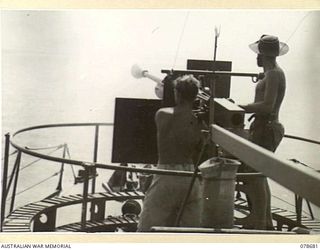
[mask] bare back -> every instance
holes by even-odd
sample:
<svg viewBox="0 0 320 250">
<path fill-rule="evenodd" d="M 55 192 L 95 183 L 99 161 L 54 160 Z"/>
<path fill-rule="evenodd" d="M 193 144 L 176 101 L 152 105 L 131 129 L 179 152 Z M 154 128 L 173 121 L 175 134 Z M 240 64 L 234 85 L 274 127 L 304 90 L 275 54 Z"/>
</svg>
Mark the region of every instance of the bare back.
<svg viewBox="0 0 320 250">
<path fill-rule="evenodd" d="M 197 145 L 200 141 L 201 130 L 197 120 L 195 116 L 193 115 L 191 110 L 182 110 L 176 107 L 174 108 L 166 108 L 160 109 L 157 113 L 155 118 L 157 127 L 157 135 L 159 158 L 159 164 L 189 164 L 193 163 L 192 158 L 195 151 Z"/>
</svg>

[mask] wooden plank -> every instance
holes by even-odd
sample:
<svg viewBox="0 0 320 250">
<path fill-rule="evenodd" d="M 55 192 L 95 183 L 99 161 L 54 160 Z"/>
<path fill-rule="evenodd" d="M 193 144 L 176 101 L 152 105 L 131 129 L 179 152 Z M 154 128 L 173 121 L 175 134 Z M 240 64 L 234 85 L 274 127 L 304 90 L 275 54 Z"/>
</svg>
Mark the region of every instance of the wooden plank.
<svg viewBox="0 0 320 250">
<path fill-rule="evenodd" d="M 5 227 L 8 229 L 12 230 L 12 229 L 16 230 L 21 229 L 21 230 L 28 229 L 30 230 L 30 225 L 6 225 Z"/>
<path fill-rule="evenodd" d="M 35 204 L 40 205 L 46 207 L 44 208 L 52 206 L 52 203 L 48 203 L 43 200 L 41 201 L 39 201 L 32 204 Z"/>
<path fill-rule="evenodd" d="M 29 204 L 25 206 L 24 207 L 24 208 L 28 208 L 29 210 L 29 208 L 37 211 L 41 211 L 45 208 L 47 207 L 45 206 L 34 204 Z"/>
<path fill-rule="evenodd" d="M 74 203 L 72 202 L 76 202 L 80 199 L 74 197 L 68 196 L 64 196 L 60 197 L 62 198 L 68 202 Z"/>
<path fill-rule="evenodd" d="M 17 220 L 13 220 L 11 221 L 6 221 L 6 225 L 28 225 L 30 224 L 28 220 L 21 220 L 23 221 Z"/>
<path fill-rule="evenodd" d="M 114 222 L 109 220 L 105 220 L 104 222 L 103 220 L 103 225 L 107 226 L 114 225 L 116 224 Z"/>
<path fill-rule="evenodd" d="M 213 233 L 222 234 L 296 234 L 293 232 L 276 231 L 272 230 L 259 230 L 239 229 L 225 229 L 205 228 L 201 228 L 173 227 L 152 227 L 152 231 L 156 232 L 167 233 L 210 233 L 215 234 Z"/>
<path fill-rule="evenodd" d="M 89 227 L 94 227 L 95 225 L 95 223 L 91 221 L 86 221 L 86 228 Z"/>
<path fill-rule="evenodd" d="M 110 193 L 103 193 L 101 194 L 109 199 L 106 200 L 109 200 L 114 197 L 114 195 Z"/>
<path fill-rule="evenodd" d="M 47 209 L 52 208 L 58 207 L 75 203 L 81 203 L 83 195 L 67 195 L 69 196 L 55 197 L 49 198 L 44 200 L 33 203 L 31 203 L 17 209 L 11 214 L 6 219 L 4 227 L 4 231 L 17 232 L 27 231 L 31 231 L 29 227 L 33 218 L 40 212 Z M 138 199 L 144 196 L 142 192 L 118 192 L 116 193 L 107 193 L 89 194 L 88 196 L 90 200 L 98 199 L 113 200 L 124 200 L 128 198 L 133 198 Z M 103 221 L 88 221 L 86 227 L 97 227 L 106 224 L 112 225 L 113 224 L 128 224 L 127 220 L 119 218 L 114 218 L 112 219 L 106 219 L 107 222 Z M 57 230 L 80 231 L 81 227 L 81 223 L 74 223 L 57 228 Z M 28 226 L 28 229 L 23 228 Z"/>
<path fill-rule="evenodd" d="M 305 222 L 302 224 L 307 226 L 308 225 L 320 225 L 320 221 L 307 221 L 309 222 Z"/>
<path fill-rule="evenodd" d="M 94 194 L 93 195 L 95 199 L 100 199 L 106 197 L 101 193 L 96 193 Z"/>
<path fill-rule="evenodd" d="M 45 202 L 50 203 L 51 203 L 53 206 L 58 205 L 62 202 L 54 200 L 51 198 L 47 200 L 45 200 Z"/>
<path fill-rule="evenodd" d="M 101 221 L 86 221 L 86 228 L 93 228 L 101 226 L 107 226 L 116 225 L 114 226 L 120 225 L 124 225 L 137 223 L 137 221 L 133 219 L 129 218 L 117 217 L 111 217 L 111 216 Z M 78 223 L 71 223 L 73 224 L 69 224 L 61 226 L 56 229 L 56 231 L 80 231 L 81 227 L 82 226 Z"/>
<path fill-rule="evenodd" d="M 39 212 L 38 208 L 27 207 L 25 206 L 18 209 L 18 210 L 23 213 L 26 213 Z"/>
<path fill-rule="evenodd" d="M 220 145 L 220 146 L 246 164 L 282 185 L 290 190 L 320 207 L 320 197 L 319 193 L 313 190 L 320 190 L 320 173 L 308 168 L 305 168 L 294 163 L 288 160 L 284 160 L 277 156 L 273 153 L 231 132 L 216 125 L 211 125 L 211 140 Z"/>
<path fill-rule="evenodd" d="M 119 196 L 120 198 L 126 195 L 125 194 L 124 192 L 113 192 L 112 194 L 113 196 L 118 198 Z"/>
<path fill-rule="evenodd" d="M 39 213 L 25 214 L 19 214 L 15 213 L 10 215 L 5 219 L 8 220 L 14 220 L 18 218 L 19 219 L 29 219 L 29 220 L 33 218 L 34 216 L 38 214 Z"/>
<path fill-rule="evenodd" d="M 8 218 L 12 216 L 30 216 L 28 215 L 32 214 L 34 213 L 29 213 L 25 211 L 21 211 L 18 209 L 16 210 L 15 210 L 10 214 L 6 217 Z M 37 213 L 36 211 L 35 213 Z"/>
<path fill-rule="evenodd" d="M 12 214 L 12 215 L 19 216 L 19 215 L 24 216 L 29 216 L 33 217 L 39 213 L 40 212 L 36 210 L 28 211 L 22 210 L 24 211 L 20 210 L 15 210 Z M 10 214 L 8 217 L 8 219 L 10 215 L 11 216 Z"/>
<path fill-rule="evenodd" d="M 11 228 L 8 229 L 4 227 L 4 231 L 7 233 L 18 233 L 27 232 L 31 232 L 31 230 L 29 229 L 9 229 Z"/>
<path fill-rule="evenodd" d="M 30 231 L 30 225 L 6 225 L 3 227 L 10 229 L 10 230 L 17 229 L 29 229 Z"/>
<path fill-rule="evenodd" d="M 143 192 L 139 191 L 133 191 L 134 195 L 135 195 L 140 198 L 144 198 L 145 194 Z"/>
<path fill-rule="evenodd" d="M 59 204 L 59 205 L 63 203 L 67 203 L 66 202 L 68 203 L 68 201 L 67 201 L 61 197 L 54 197 L 50 198 L 50 201 L 58 202 L 57 205 Z"/>
<path fill-rule="evenodd" d="M 38 204 L 32 203 L 25 205 L 24 208 L 41 209 L 45 207 L 43 206 Z"/>
<path fill-rule="evenodd" d="M 13 213 L 15 214 L 10 214 L 7 218 L 8 220 L 12 219 L 13 220 L 21 219 L 21 220 L 25 219 L 23 220 L 27 220 L 34 217 L 33 216 L 33 215 L 26 214 L 20 215 L 22 214 L 17 214 Z"/>
<path fill-rule="evenodd" d="M 72 201 L 77 202 L 82 200 L 82 195 L 70 195 L 67 197 L 71 200 L 72 198 Z"/>
<path fill-rule="evenodd" d="M 127 196 L 133 199 L 137 199 L 145 197 L 144 196 L 144 194 L 140 192 L 139 194 L 139 192 L 131 191 L 128 191 L 124 192 Z"/>
</svg>

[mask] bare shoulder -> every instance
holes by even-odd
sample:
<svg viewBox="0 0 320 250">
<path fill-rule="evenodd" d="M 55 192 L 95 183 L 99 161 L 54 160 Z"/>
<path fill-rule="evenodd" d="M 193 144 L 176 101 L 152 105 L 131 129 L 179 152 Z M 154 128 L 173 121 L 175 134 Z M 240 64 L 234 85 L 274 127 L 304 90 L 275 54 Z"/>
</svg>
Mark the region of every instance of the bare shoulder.
<svg viewBox="0 0 320 250">
<path fill-rule="evenodd" d="M 173 112 L 173 108 L 162 108 L 158 110 L 155 115 L 155 120 L 158 121 L 159 119 L 162 120 L 166 120 L 170 118 L 171 117 L 172 117 L 174 110 Z"/>
<path fill-rule="evenodd" d="M 271 70 L 266 73 L 266 79 L 268 83 L 269 84 L 276 85 L 281 84 L 285 82 L 285 77 L 284 73 L 282 69 L 278 67 L 275 67 L 277 68 Z"/>
<path fill-rule="evenodd" d="M 283 70 L 279 67 L 277 67 L 271 70 L 266 73 L 267 78 L 271 78 L 278 77 L 282 75 L 284 75 L 284 74 Z"/>
<path fill-rule="evenodd" d="M 168 116 L 172 115 L 174 111 L 173 108 L 167 107 L 169 108 L 163 108 L 159 109 L 156 113 L 156 115 L 164 116 Z"/>
</svg>

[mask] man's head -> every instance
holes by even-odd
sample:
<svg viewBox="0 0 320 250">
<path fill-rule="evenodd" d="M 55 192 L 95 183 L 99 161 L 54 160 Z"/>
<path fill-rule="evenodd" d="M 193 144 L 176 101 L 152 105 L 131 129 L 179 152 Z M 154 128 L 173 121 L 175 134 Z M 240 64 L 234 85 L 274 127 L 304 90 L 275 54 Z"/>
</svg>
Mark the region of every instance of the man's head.
<svg viewBox="0 0 320 250">
<path fill-rule="evenodd" d="M 276 61 L 276 57 L 272 56 L 267 56 L 262 54 L 258 54 L 257 57 L 257 64 L 259 67 L 263 67 L 264 66 L 268 63 L 270 63 L 274 64 Z"/>
<path fill-rule="evenodd" d="M 278 37 L 270 35 L 262 35 L 260 39 L 254 43 L 250 44 L 249 47 L 251 49 L 256 53 L 258 54 L 257 61 L 258 66 L 264 66 L 262 65 L 267 61 L 275 61 L 276 56 L 280 56 L 283 55 L 287 53 L 289 49 L 288 45 L 284 43 L 279 41 Z"/>
<path fill-rule="evenodd" d="M 260 39 L 257 41 L 249 45 L 249 48 L 253 50 L 255 53 L 260 54 L 267 56 L 274 57 L 281 56 L 285 54 L 289 51 L 289 49 L 288 45 L 284 43 L 279 41 L 278 37 L 270 35 L 262 35 Z"/>
<path fill-rule="evenodd" d="M 193 103 L 193 102 L 196 98 L 198 93 L 198 89 L 200 85 L 200 83 L 196 78 L 191 75 L 186 75 L 176 79 L 174 82 L 175 88 L 175 95 L 176 103 L 178 104 L 182 102 L 186 102 Z"/>
</svg>

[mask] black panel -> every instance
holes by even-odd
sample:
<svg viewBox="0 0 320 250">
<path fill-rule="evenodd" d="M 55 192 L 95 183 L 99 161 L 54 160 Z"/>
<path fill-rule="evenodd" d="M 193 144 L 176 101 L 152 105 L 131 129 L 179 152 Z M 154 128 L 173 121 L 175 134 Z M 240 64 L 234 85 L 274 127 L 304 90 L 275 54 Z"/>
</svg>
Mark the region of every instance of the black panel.
<svg viewBox="0 0 320 250">
<path fill-rule="evenodd" d="M 208 60 L 198 60 L 188 59 L 187 62 L 187 69 L 190 70 L 195 70 L 226 71 L 231 71 L 232 69 L 232 62 L 226 61 L 216 61 L 216 62 Z M 230 87 L 231 77 L 229 76 L 219 76 L 217 79 L 216 85 L 215 87 L 216 91 L 215 93 L 215 97 L 222 98 L 228 98 L 230 95 Z M 204 86 L 209 86 L 209 83 L 205 83 Z"/>
<path fill-rule="evenodd" d="M 115 108 L 112 155 L 112 162 L 123 163 L 149 163 L 154 164 L 158 162 L 157 150 L 156 127 L 154 119 L 155 113 L 161 106 L 161 100 L 146 99 L 116 98 Z"/>
</svg>

